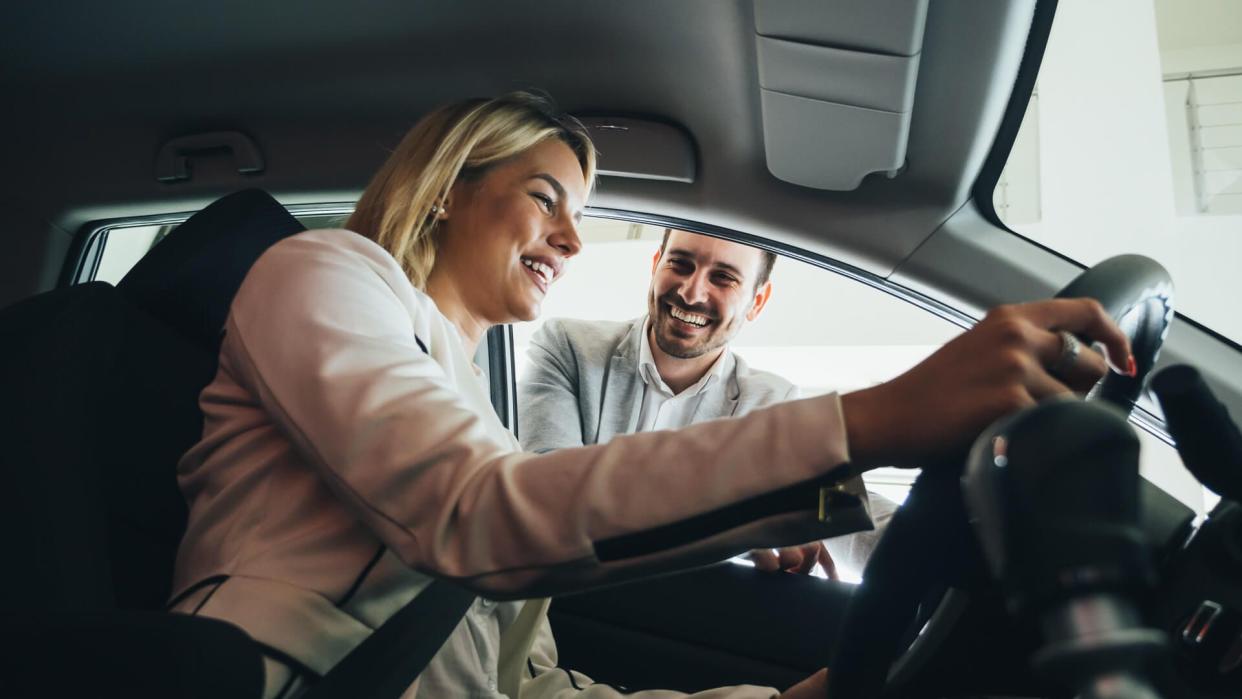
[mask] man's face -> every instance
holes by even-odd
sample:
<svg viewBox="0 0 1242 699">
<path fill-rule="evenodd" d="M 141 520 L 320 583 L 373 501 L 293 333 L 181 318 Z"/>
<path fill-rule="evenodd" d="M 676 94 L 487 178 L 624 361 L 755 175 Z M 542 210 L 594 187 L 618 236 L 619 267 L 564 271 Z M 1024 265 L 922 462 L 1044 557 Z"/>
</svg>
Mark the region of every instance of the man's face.
<svg viewBox="0 0 1242 699">
<path fill-rule="evenodd" d="M 746 321 L 756 318 L 770 294 L 770 282 L 754 287 L 762 261 L 762 251 L 741 244 L 682 231 L 672 231 L 663 250 L 655 258 L 649 296 L 649 314 L 656 345 L 666 354 L 681 358 L 698 357 L 724 346 L 740 331 Z"/>
</svg>

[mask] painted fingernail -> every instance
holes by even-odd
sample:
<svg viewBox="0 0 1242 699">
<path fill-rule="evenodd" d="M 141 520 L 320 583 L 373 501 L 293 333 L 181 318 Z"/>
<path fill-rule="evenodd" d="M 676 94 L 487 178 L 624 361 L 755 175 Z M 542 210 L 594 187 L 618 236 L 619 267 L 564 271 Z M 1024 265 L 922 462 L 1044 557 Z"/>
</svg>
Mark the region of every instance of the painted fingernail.
<svg viewBox="0 0 1242 699">
<path fill-rule="evenodd" d="M 1092 343 L 1091 348 L 1103 357 L 1110 370 L 1119 374 L 1124 374 L 1125 370 L 1112 359 L 1111 354 L 1108 350 L 1107 346 L 1101 342 L 1097 341 Z"/>
<path fill-rule="evenodd" d="M 1137 374 L 1137 367 L 1136 362 L 1132 354 L 1127 357 L 1127 361 L 1125 375 L 1132 377 L 1135 377 Z"/>
</svg>

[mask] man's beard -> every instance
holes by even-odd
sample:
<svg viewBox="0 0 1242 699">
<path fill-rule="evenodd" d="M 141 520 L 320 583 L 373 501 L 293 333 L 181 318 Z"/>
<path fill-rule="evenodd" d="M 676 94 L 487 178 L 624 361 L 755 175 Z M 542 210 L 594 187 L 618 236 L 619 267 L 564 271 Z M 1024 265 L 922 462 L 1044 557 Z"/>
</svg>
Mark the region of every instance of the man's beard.
<svg viewBox="0 0 1242 699">
<path fill-rule="evenodd" d="M 725 328 L 719 325 L 720 319 L 706 307 L 695 309 L 688 309 L 675 301 L 675 294 L 669 292 L 659 298 L 653 297 L 649 313 L 652 324 L 655 342 L 661 351 L 670 356 L 681 359 L 693 359 L 718 349 L 727 343 L 730 338 Z M 678 322 L 670 316 L 667 310 L 668 305 L 683 311 L 708 317 L 711 324 L 709 331 L 688 345 L 664 334 L 667 322 Z"/>
</svg>

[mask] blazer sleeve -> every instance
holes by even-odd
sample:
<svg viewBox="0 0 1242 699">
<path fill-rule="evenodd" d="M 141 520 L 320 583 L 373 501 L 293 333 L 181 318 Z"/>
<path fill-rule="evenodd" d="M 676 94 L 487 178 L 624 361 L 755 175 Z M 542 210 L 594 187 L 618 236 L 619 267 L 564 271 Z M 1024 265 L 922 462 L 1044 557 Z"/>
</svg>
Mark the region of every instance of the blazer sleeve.
<svg viewBox="0 0 1242 699">
<path fill-rule="evenodd" d="M 576 360 L 561 325 L 550 319 L 533 335 L 528 352 L 528 367 L 518 386 L 519 424 L 519 437 L 524 450 L 539 453 L 567 447 L 583 446 L 585 441 L 579 403 Z"/>
<path fill-rule="evenodd" d="M 411 567 L 457 581 L 495 599 L 527 598 L 712 562 L 755 547 L 791 545 L 871 527 L 865 510 L 849 492 L 833 494 L 826 522 L 816 517 L 817 495 L 851 475 L 839 399 L 828 396 L 776 405 L 735 420 L 713 421 L 675 432 L 656 432 L 622 437 L 605 444 L 533 455 L 498 445 L 438 364 L 418 347 L 409 310 L 380 268 L 386 263 L 359 247 L 345 249 L 324 238 L 292 238 L 273 247 L 258 260 L 236 295 L 220 356 L 291 443 L 299 457 L 323 479 L 345 507 Z"/>
</svg>

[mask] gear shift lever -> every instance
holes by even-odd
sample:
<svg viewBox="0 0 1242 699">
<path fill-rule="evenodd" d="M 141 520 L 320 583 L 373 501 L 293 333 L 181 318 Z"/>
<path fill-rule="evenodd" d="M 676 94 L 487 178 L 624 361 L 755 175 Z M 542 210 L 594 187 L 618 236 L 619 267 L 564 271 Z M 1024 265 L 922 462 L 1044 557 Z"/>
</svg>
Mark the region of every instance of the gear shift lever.
<svg viewBox="0 0 1242 699">
<path fill-rule="evenodd" d="M 1155 582 L 1150 556 L 1139 522 L 1138 438 L 1119 412 L 1098 403 L 1059 401 L 1040 405 L 994 424 L 975 442 L 963 482 L 967 507 L 992 572 L 1002 583 L 1012 612 L 1038 620 L 1047 644 L 1033 658 L 1035 669 L 1084 698 L 1156 698 L 1155 691 L 1143 675 L 1143 666 L 1164 649 L 1164 635 L 1142 626 L 1134 599 Z"/>
</svg>

